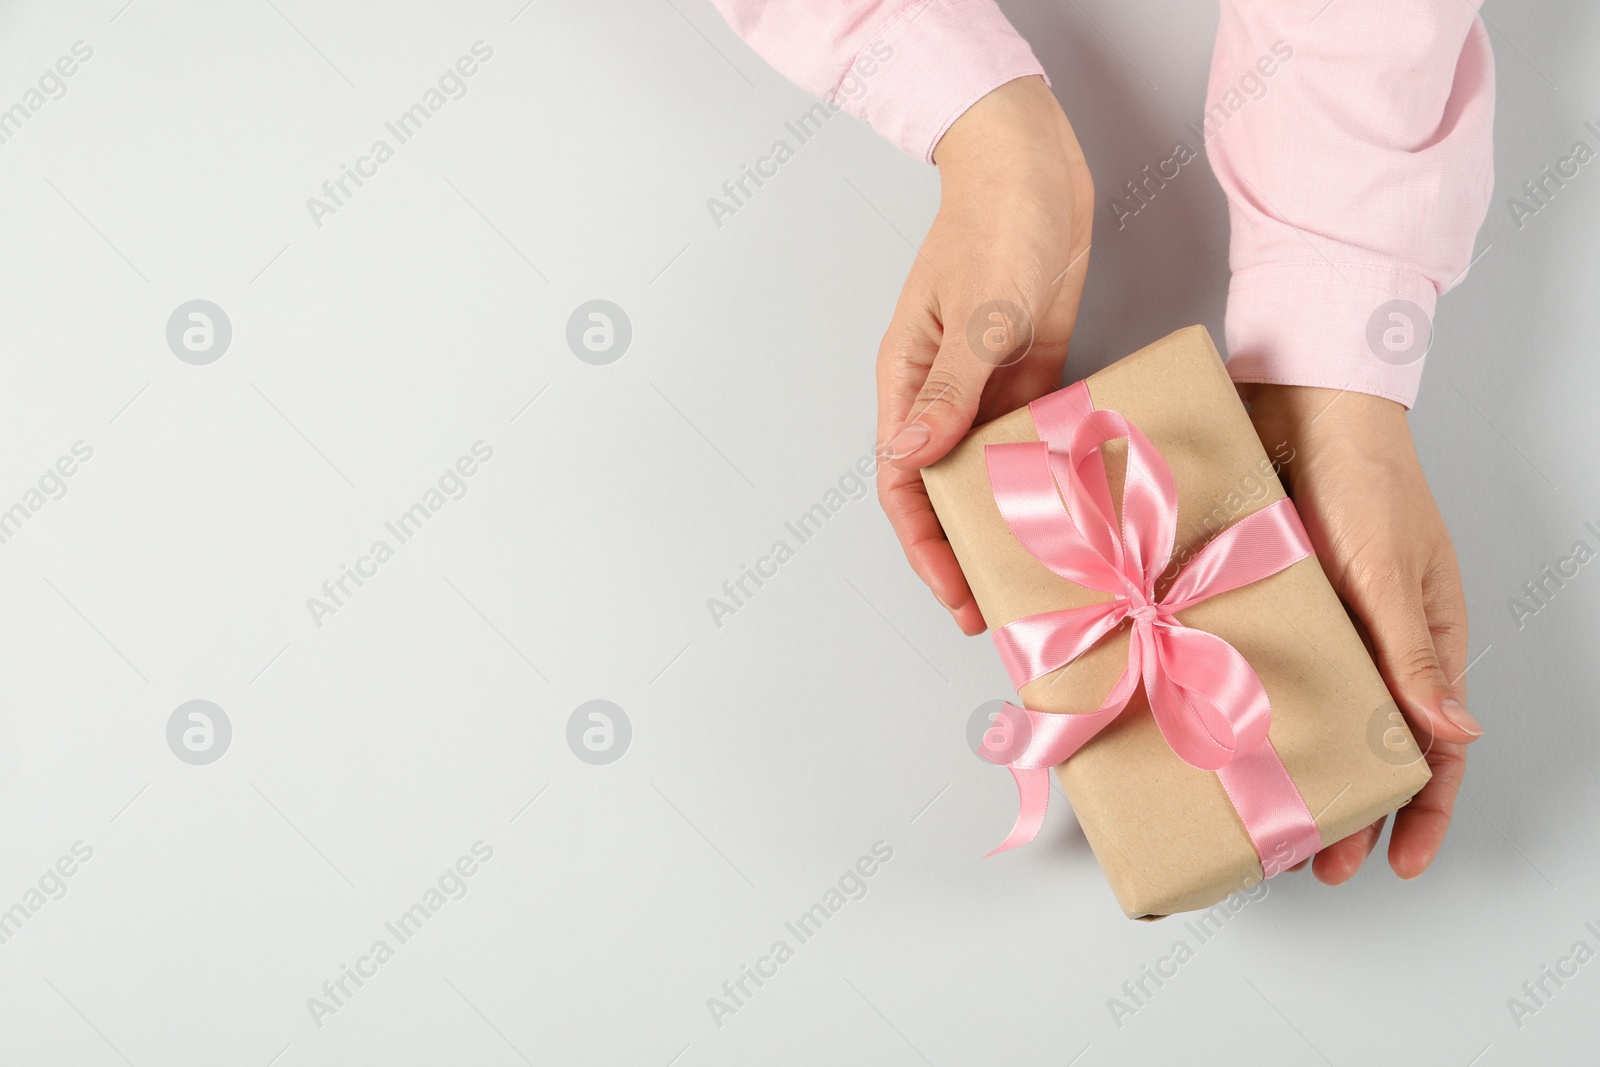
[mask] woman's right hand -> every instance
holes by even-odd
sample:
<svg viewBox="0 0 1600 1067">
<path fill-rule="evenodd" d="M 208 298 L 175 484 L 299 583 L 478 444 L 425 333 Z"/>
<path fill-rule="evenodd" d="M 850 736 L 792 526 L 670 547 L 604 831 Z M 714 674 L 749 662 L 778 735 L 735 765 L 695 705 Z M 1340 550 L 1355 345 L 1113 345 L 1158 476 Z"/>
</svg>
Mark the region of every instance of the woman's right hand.
<svg viewBox="0 0 1600 1067">
<path fill-rule="evenodd" d="M 913 568 L 969 635 L 983 632 L 985 623 L 924 490 L 919 469 L 943 457 L 976 424 L 1027 404 L 1060 385 L 1087 268 L 1093 205 L 1093 182 L 1069 122 L 1041 77 L 1013 80 L 989 93 L 956 119 L 933 153 L 941 175 L 941 205 L 903 288 L 877 359 L 879 467 L 877 495 Z"/>
<path fill-rule="evenodd" d="M 1243 387 L 1263 446 L 1275 451 L 1285 442 L 1293 449 L 1286 475 L 1291 495 L 1330 582 L 1369 635 L 1384 680 L 1427 758 L 1434 777 L 1396 814 L 1388 852 L 1390 866 L 1401 878 L 1416 878 L 1435 860 L 1444 840 L 1464 773 L 1466 749 L 1484 730 L 1464 706 L 1464 680 L 1469 663 L 1466 602 L 1454 549 L 1414 448 L 1404 407 L 1392 400 L 1355 391 L 1263 384 Z M 1313 873 L 1326 884 L 1340 884 L 1355 875 L 1377 843 L 1385 824 L 1383 819 L 1321 850 L 1313 861 Z"/>
</svg>

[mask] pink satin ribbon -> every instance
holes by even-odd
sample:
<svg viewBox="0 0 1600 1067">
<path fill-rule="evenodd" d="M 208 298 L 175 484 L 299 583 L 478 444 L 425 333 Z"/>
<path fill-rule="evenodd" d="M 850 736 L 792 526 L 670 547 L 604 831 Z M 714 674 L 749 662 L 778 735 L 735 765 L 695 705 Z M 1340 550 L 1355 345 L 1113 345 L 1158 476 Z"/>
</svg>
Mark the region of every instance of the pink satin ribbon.
<svg viewBox="0 0 1600 1067">
<path fill-rule="evenodd" d="M 1264 579 L 1313 553 L 1292 502 L 1282 499 L 1229 526 L 1193 558 L 1158 602 L 1153 589 L 1172 558 L 1177 526 L 1177 489 L 1165 459 L 1135 426 L 1114 410 L 1095 410 L 1086 386 L 1080 382 L 1029 405 L 1041 441 L 986 446 L 987 471 L 999 510 L 1015 536 L 1041 563 L 1071 582 L 1113 595 L 1110 602 L 1028 616 L 995 631 L 994 640 L 1017 689 L 1071 662 L 1126 620 L 1132 621 L 1127 668 L 1098 711 L 1078 714 L 1041 713 L 1007 704 L 1004 743 L 993 728 L 985 734 L 982 756 L 1009 768 L 1018 785 L 1020 809 L 1016 825 L 992 855 L 1033 839 L 1042 825 L 1049 798 L 1049 769 L 1066 760 L 1122 713 L 1142 679 L 1153 717 L 1166 743 L 1187 764 L 1216 773 L 1260 857 L 1267 878 L 1314 854 L 1323 843 L 1309 810 L 1267 737 L 1272 711 L 1263 684 L 1243 656 L 1222 638 L 1181 624 L 1174 614 L 1212 596 Z M 1120 529 L 1102 459 L 1102 445 L 1121 438 L 1128 442 Z"/>
</svg>

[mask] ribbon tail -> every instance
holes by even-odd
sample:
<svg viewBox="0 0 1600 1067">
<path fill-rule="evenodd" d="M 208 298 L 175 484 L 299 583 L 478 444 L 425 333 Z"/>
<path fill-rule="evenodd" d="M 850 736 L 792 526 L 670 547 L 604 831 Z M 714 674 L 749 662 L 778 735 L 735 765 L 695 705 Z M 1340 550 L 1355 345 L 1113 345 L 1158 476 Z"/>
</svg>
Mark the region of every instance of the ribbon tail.
<svg viewBox="0 0 1600 1067">
<path fill-rule="evenodd" d="M 1009 769 L 1016 783 L 1019 795 L 1019 812 L 1014 826 L 1003 842 L 986 855 L 992 856 L 1033 840 L 1042 827 L 1047 809 L 1050 788 L 1048 768 L 1021 768 L 1012 765 Z"/>
<path fill-rule="evenodd" d="M 1321 835 L 1302 796 L 1269 739 L 1216 772 L 1231 803 L 1241 820 L 1261 861 L 1265 878 L 1270 878 L 1314 855 L 1322 846 Z"/>
<path fill-rule="evenodd" d="M 1032 840 L 1042 827 L 1048 805 L 1050 769 L 1069 759 L 1075 752 L 1118 717 L 1128 704 L 1139 678 L 1138 650 L 1135 646 L 1132 660 L 1102 706 L 1096 712 L 1071 714 L 1040 713 L 1006 704 L 1004 711 L 1008 722 L 1023 726 L 1022 733 L 1012 743 L 1015 747 L 990 752 L 987 733 L 980 755 L 992 762 L 1004 763 L 1013 775 L 1019 794 L 1019 810 L 1015 825 L 1004 841 L 987 855 L 991 856 Z"/>
</svg>

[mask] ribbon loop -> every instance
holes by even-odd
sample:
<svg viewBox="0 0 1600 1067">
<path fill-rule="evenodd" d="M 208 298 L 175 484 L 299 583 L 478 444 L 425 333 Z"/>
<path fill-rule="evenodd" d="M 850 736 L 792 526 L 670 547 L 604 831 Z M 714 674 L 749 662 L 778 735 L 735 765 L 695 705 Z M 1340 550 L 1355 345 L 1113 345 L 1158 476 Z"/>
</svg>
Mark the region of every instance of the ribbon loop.
<svg viewBox="0 0 1600 1067">
<path fill-rule="evenodd" d="M 1154 664 L 1146 660 L 1145 682 L 1153 716 L 1169 746 L 1188 764 L 1204 770 L 1219 770 L 1241 754 L 1249 752 L 1266 740 L 1271 714 L 1267 694 L 1246 659 L 1223 638 L 1175 623 L 1156 626 Z"/>
<path fill-rule="evenodd" d="M 1063 501 L 1050 460 L 1051 451 L 1043 441 L 986 447 L 986 457 L 990 482 L 1005 518 L 1014 535 L 1040 562 L 1062 577 L 1086 587 L 1113 594 L 1124 591 L 1125 581 L 1120 569 L 1112 565 L 1083 535 L 1076 520 Z M 1086 509 L 1080 507 L 1077 515 L 1084 515 Z"/>
</svg>

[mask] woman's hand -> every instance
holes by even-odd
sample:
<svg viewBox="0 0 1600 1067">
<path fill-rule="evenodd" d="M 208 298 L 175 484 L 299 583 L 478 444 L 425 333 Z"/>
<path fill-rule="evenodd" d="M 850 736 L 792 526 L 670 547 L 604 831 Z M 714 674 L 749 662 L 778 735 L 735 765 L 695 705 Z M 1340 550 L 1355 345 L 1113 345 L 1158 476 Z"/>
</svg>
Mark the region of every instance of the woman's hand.
<svg viewBox="0 0 1600 1067">
<path fill-rule="evenodd" d="M 1434 778 L 1397 814 L 1388 853 L 1391 867 L 1402 879 L 1418 877 L 1436 857 L 1445 836 L 1464 771 L 1466 746 L 1483 732 L 1463 705 L 1468 633 L 1465 601 L 1454 549 L 1421 469 L 1401 404 L 1368 394 L 1298 386 L 1241 385 L 1260 439 L 1270 453 L 1286 442 L 1293 450 L 1287 473 L 1290 490 L 1321 563 L 1336 591 L 1366 630 L 1385 681 L 1428 759 Z M 1340 884 L 1354 875 L 1376 844 L 1384 823 L 1379 822 L 1320 851 L 1313 861 L 1313 871 L 1324 884 Z"/>
<path fill-rule="evenodd" d="M 879 469 L 878 496 L 913 568 L 969 635 L 983 632 L 984 621 L 928 500 L 918 470 L 944 456 L 974 424 L 1019 407 L 1059 387 L 1087 267 L 1093 200 L 1092 178 L 1068 121 L 1041 77 L 1015 79 L 983 97 L 952 125 L 934 150 L 942 187 L 940 207 L 905 284 L 877 359 Z"/>
</svg>

